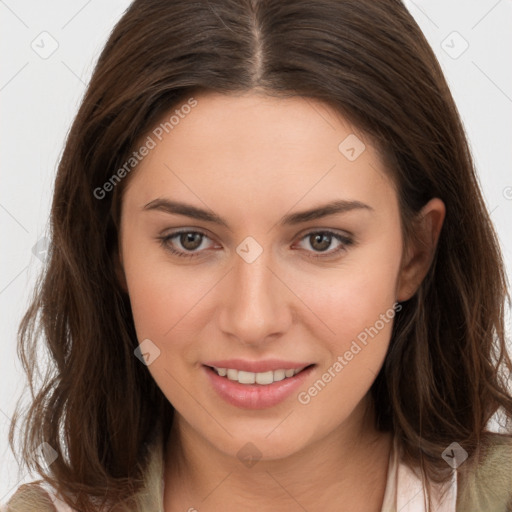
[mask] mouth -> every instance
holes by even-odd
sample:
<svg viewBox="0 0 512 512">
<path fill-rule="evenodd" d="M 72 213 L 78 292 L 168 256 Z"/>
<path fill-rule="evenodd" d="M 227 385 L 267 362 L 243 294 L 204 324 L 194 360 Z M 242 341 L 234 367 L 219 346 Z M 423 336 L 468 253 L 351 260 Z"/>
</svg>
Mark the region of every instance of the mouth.
<svg viewBox="0 0 512 512">
<path fill-rule="evenodd" d="M 211 366 L 205 365 L 209 370 L 226 379 L 245 385 L 251 385 L 268 386 L 274 383 L 290 379 L 313 366 L 315 364 L 311 364 L 297 368 L 283 368 L 261 372 L 254 372 L 241 370 L 234 368 L 230 368 Z"/>
<path fill-rule="evenodd" d="M 263 363 L 257 363 L 258 367 L 267 371 L 252 372 L 247 370 L 247 366 L 256 366 L 256 364 L 247 362 L 236 365 L 245 366 L 246 370 L 242 370 L 238 368 L 229 368 L 228 366 L 202 365 L 211 387 L 217 395 L 229 404 L 241 409 L 266 409 L 276 406 L 292 396 L 300 387 L 304 385 L 314 370 L 316 364 L 305 365 L 301 364 L 278 362 L 271 363 L 267 362 Z M 231 360 L 231 365 L 235 367 L 235 362 Z M 272 365 L 276 369 L 268 369 Z M 292 369 L 288 366 L 297 366 Z"/>
</svg>

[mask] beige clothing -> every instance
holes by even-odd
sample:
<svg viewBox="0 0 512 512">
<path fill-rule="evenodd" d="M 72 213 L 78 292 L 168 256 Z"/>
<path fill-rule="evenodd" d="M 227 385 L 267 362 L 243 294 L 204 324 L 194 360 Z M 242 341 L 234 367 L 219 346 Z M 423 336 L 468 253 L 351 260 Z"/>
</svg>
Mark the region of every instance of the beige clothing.
<svg viewBox="0 0 512 512">
<path fill-rule="evenodd" d="M 424 494 L 420 478 L 407 467 L 399 461 L 397 446 L 395 441 L 389 462 L 387 483 L 381 512 L 425 512 L 423 498 Z M 450 491 L 442 502 L 434 501 L 434 509 L 437 512 L 456 512 L 456 498 L 457 494 L 456 489 L 456 474 L 455 472 L 450 487 Z M 57 511 L 58 512 L 76 512 L 59 500 L 58 500 L 52 492 L 50 495 Z M 163 502 L 164 482 L 162 477 L 158 491 L 160 498 L 156 511 L 163 512 Z"/>
<path fill-rule="evenodd" d="M 488 439 L 484 456 L 475 470 L 461 474 L 454 470 L 452 479 L 443 487 L 433 486 L 433 511 L 441 512 L 512 512 L 512 439 L 491 434 Z M 389 461 L 386 489 L 381 512 L 425 512 L 423 487 L 419 475 L 401 462 L 397 442 L 395 438 Z M 164 484 L 163 476 L 164 458 L 162 438 L 158 435 L 151 446 L 151 454 L 145 477 L 145 485 L 139 496 L 137 512 L 164 512 L 163 506 Z M 76 512 L 55 496 L 52 490 L 45 486 L 47 494 L 41 491 L 37 492 L 35 486 L 21 486 L 6 506 L 0 508 L 0 512 Z M 438 497 L 445 491 L 442 500 Z"/>
</svg>

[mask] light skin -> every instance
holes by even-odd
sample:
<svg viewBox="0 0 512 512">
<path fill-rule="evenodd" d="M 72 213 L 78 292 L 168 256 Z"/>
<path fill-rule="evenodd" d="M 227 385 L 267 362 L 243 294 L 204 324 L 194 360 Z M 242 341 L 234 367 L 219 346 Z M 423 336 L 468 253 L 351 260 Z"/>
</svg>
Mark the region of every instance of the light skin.
<svg viewBox="0 0 512 512">
<path fill-rule="evenodd" d="M 204 361 L 235 358 L 254 360 L 274 358 L 316 364 L 301 391 L 305 391 L 347 351 L 360 332 L 375 324 L 382 314 L 415 294 L 431 263 L 446 210 L 441 200 L 434 198 L 424 206 L 417 232 L 422 243 L 403 245 L 397 197 L 392 181 L 371 141 L 325 104 L 305 98 L 276 99 L 253 92 L 241 95 L 202 94 L 195 97 L 199 104 L 146 156 L 129 178 L 122 202 L 120 237 L 119 272 L 121 282 L 129 294 L 139 342 L 149 338 L 161 353 L 147 368 L 176 411 L 165 459 L 165 512 L 185 511 L 194 506 L 199 512 L 219 510 L 296 511 L 382 510 L 392 436 L 375 431 L 369 390 L 385 359 L 393 322 L 386 323 L 365 347 L 306 405 L 299 403 L 296 392 L 274 407 L 257 410 L 241 409 L 224 401 L 211 387 L 202 367 Z M 280 224 L 282 216 L 318 207 L 334 200 L 357 201 L 367 206 L 295 224 Z M 144 206 L 158 198 L 179 201 L 214 213 L 226 221 L 228 226 Z M 180 229 L 203 233 L 206 237 L 167 239 L 167 247 L 197 256 L 191 258 L 172 255 L 158 238 Z M 235 251 L 248 235 L 257 241 L 264 251 L 250 264 Z M 354 133 L 367 148 L 352 162 L 337 146 Z M 245 466 L 236 453 L 250 441 L 262 456 L 252 467 Z M 335 237 L 317 237 L 326 229 L 342 236 L 343 243 Z"/>
</svg>

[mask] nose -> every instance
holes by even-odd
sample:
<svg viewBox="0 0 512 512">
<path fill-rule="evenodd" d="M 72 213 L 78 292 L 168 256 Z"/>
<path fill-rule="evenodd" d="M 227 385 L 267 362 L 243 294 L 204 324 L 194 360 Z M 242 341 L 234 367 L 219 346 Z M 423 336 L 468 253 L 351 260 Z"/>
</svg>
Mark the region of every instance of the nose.
<svg viewBox="0 0 512 512">
<path fill-rule="evenodd" d="M 255 260 L 249 263 L 236 253 L 234 257 L 234 267 L 228 275 L 223 289 L 224 298 L 219 316 L 219 326 L 223 333 L 246 345 L 263 346 L 282 335 L 289 329 L 293 319 L 293 294 L 284 283 L 284 276 L 280 276 L 271 260 L 270 251 L 264 250 Z"/>
</svg>

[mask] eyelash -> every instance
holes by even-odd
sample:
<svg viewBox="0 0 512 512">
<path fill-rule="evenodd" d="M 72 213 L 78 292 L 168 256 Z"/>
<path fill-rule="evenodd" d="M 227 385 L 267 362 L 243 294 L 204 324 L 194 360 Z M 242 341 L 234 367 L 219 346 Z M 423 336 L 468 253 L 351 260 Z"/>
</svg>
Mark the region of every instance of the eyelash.
<svg viewBox="0 0 512 512">
<path fill-rule="evenodd" d="M 317 231 L 310 231 L 301 237 L 301 241 L 316 234 L 326 234 L 338 240 L 342 245 L 333 251 L 327 252 L 320 252 L 316 254 L 308 255 L 308 257 L 315 258 L 326 258 L 347 250 L 347 247 L 354 244 L 354 240 L 349 237 L 340 234 L 329 230 L 319 230 Z M 195 230 L 187 230 L 183 229 L 164 236 L 157 237 L 162 247 L 174 255 L 181 257 L 190 258 L 196 257 L 200 255 L 200 252 L 196 252 L 188 253 L 174 249 L 169 243 L 170 240 L 177 237 L 182 234 L 199 234 L 206 238 L 210 238 L 205 233 Z M 202 243 L 204 238 L 200 239 Z"/>
</svg>

